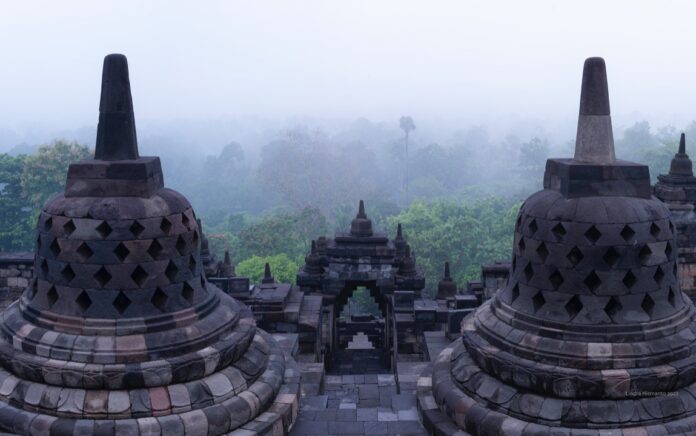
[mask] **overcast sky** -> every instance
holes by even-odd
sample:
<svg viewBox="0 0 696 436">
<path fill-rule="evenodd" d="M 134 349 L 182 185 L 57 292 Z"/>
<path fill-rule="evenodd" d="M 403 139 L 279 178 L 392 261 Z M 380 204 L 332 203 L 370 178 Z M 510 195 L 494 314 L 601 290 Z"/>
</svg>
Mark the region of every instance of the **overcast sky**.
<svg viewBox="0 0 696 436">
<path fill-rule="evenodd" d="M 494 123 L 497 118 L 512 116 L 536 118 L 550 122 L 576 117 L 583 58 L 602 55 L 607 61 L 612 109 L 615 119 L 628 120 L 644 117 L 656 123 L 683 123 L 696 118 L 695 2 L 682 1 L 411 1 L 407 0 L 331 1 L 82 1 L 3 1 L 0 5 L 0 45 L 3 62 L 0 71 L 0 127 L 43 125 L 77 128 L 96 124 L 103 55 L 117 51 L 128 55 L 137 120 L 207 119 L 224 116 L 255 115 L 271 118 L 304 116 L 352 119 L 361 115 L 376 120 L 391 120 L 407 112 L 415 117 Z"/>
</svg>

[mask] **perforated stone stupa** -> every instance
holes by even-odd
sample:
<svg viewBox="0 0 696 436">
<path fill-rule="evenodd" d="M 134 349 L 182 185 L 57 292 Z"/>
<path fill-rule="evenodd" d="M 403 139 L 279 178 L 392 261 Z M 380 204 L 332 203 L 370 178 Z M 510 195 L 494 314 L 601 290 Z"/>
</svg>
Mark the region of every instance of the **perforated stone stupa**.
<svg viewBox="0 0 696 436">
<path fill-rule="evenodd" d="M 682 132 L 678 150 L 671 162 L 669 173 L 658 176 L 658 181 L 654 187 L 654 195 L 665 203 L 672 213 L 672 218 L 677 230 L 677 240 L 679 260 L 678 264 L 681 290 L 693 300 L 696 298 L 696 178 L 693 174 L 693 164 L 686 151 L 686 138 Z"/>
<path fill-rule="evenodd" d="M 605 64 L 601 58 L 589 58 L 584 67 L 575 159 L 548 159 L 543 190 L 532 195 L 521 207 L 515 228 L 511 276 L 508 285 L 461 323 L 463 336 L 444 350 L 419 380 L 419 407 L 424 424 L 434 434 L 509 435 L 655 435 L 694 434 L 696 430 L 696 329 L 693 304 L 679 289 L 675 232 L 668 207 L 651 195 L 648 167 L 615 159 L 611 126 Z"/>
<path fill-rule="evenodd" d="M 14 434 L 97 435 L 129 434 L 204 435 L 243 430 L 243 434 L 285 434 L 296 416 L 298 385 L 288 362 L 268 333 L 256 328 L 250 311 L 206 280 L 200 253 L 201 233 L 189 202 L 182 195 L 164 187 L 159 157 L 139 157 L 126 58 L 120 54 L 105 57 L 95 157 L 70 165 L 65 193 L 50 200 L 38 219 L 34 278 L 20 299 L 0 315 L 0 431 Z"/>
</svg>

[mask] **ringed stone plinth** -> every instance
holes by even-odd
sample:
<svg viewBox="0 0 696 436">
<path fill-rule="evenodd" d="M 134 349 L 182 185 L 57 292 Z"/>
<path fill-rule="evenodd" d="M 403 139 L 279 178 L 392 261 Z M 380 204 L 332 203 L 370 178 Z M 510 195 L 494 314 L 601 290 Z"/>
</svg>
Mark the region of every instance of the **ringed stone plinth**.
<svg viewBox="0 0 696 436">
<path fill-rule="evenodd" d="M 250 310 L 206 281 L 200 253 L 201 232 L 190 204 L 180 193 L 164 188 L 159 158 L 138 156 L 126 58 L 112 54 L 105 59 L 96 158 L 71 164 L 65 191 L 48 202 L 38 219 L 34 278 L 20 299 L 0 315 L 0 430 L 8 434 L 154 434 L 183 435 L 227 434 L 239 429 L 256 434 L 286 434 L 296 415 L 298 386 L 290 364 L 271 337 L 255 326 Z"/>
<path fill-rule="evenodd" d="M 579 141 L 575 159 L 550 159 L 547 163 L 543 190 L 532 195 L 523 203 L 516 221 L 511 274 L 507 286 L 462 322 L 462 339 L 448 346 L 425 372 L 419 382 L 419 406 L 424 424 L 433 434 L 510 435 L 649 435 L 694 434 L 696 430 L 696 329 L 693 304 L 681 291 L 677 277 L 676 231 L 668 207 L 650 194 L 648 167 L 614 159 L 613 139 L 601 136 L 611 134 L 610 124 L 592 122 L 599 126 L 592 132 L 579 132 L 578 138 L 592 138 L 599 150 Z M 597 107 L 595 116 L 609 117 L 608 102 L 594 102 L 590 97 L 607 98 L 604 61 L 593 57 L 585 62 L 579 131 L 590 126 L 582 120 Z"/>
</svg>

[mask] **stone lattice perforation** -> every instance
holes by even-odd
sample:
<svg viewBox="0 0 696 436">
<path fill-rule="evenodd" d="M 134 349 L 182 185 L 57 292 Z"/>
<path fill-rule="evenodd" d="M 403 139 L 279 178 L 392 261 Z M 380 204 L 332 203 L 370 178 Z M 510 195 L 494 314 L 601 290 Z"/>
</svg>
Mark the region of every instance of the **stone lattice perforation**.
<svg viewBox="0 0 696 436">
<path fill-rule="evenodd" d="M 684 302 L 676 280 L 676 254 L 673 227 L 668 219 L 628 224 L 594 224 L 548 220 L 519 214 L 516 226 L 511 286 L 503 295 L 504 301 L 529 313 L 558 320 L 568 317 L 567 321 L 586 323 L 595 322 L 639 322 L 667 316 L 683 306 Z M 518 284 L 530 286 L 533 290 L 521 298 Z M 549 295 L 552 291 L 570 295 L 563 296 Z M 545 311 L 546 302 L 555 302 Z M 635 309 L 643 312 L 645 316 L 634 313 Z M 640 237 L 646 242 L 642 244 L 636 241 Z M 558 303 L 565 311 L 556 310 Z"/>
<path fill-rule="evenodd" d="M 183 282 L 162 284 L 161 286 L 125 290 L 73 287 L 56 284 L 38 277 L 36 289 L 25 294 L 26 302 L 39 310 L 55 311 L 67 315 L 103 318 L 140 317 L 161 313 L 170 313 L 190 308 L 202 302 L 208 298 L 208 293 L 200 275 Z"/>
</svg>

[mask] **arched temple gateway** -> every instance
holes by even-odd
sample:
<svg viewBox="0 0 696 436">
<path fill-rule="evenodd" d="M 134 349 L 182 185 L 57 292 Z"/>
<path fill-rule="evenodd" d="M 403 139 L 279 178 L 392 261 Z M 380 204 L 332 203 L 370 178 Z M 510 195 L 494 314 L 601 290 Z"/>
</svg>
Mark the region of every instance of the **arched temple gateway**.
<svg viewBox="0 0 696 436">
<path fill-rule="evenodd" d="M 584 66 L 575 159 L 548 159 L 542 190 L 529 197 L 520 209 L 515 229 L 511 277 L 506 287 L 462 322 L 462 337 L 446 348 L 420 378 L 418 402 L 423 424 L 434 434 L 509 435 L 598 435 L 603 434 L 642 435 L 694 434 L 696 427 L 696 328 L 693 303 L 681 292 L 677 276 L 676 232 L 668 207 L 651 195 L 648 167 L 615 159 L 605 66 L 602 58 L 589 58 Z"/>
<path fill-rule="evenodd" d="M 47 202 L 38 221 L 34 277 L 21 297 L 0 315 L 0 431 L 14 434 L 99 435 L 128 434 L 184 435 L 225 434 L 239 429 L 240 434 L 284 434 L 297 416 L 299 381 L 274 340 L 254 323 L 250 311 L 206 280 L 200 250 L 201 233 L 190 204 L 182 195 L 164 187 L 159 157 L 139 157 L 126 58 L 120 54 L 105 57 L 95 158 L 71 164 L 65 193 Z"/>
</svg>

